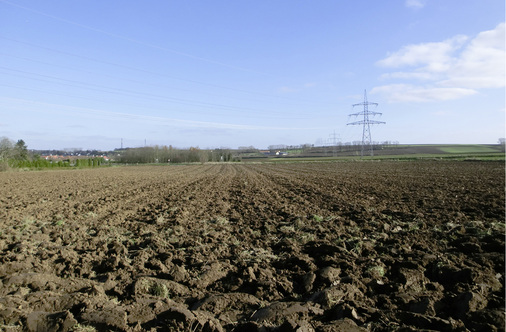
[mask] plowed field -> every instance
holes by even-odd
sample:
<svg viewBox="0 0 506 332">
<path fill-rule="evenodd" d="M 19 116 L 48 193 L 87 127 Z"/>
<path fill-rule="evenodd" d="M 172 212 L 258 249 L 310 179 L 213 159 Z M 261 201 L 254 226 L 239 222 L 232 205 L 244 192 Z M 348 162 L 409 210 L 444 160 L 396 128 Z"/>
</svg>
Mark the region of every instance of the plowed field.
<svg viewBox="0 0 506 332">
<path fill-rule="evenodd" d="M 6 331 L 243 331 L 414 331 L 424 330 L 465 331 L 504 331 L 504 253 L 505 181 L 504 162 L 360 162 L 269 164 L 220 164 L 126 167 L 80 170 L 0 173 L 0 325 Z"/>
</svg>

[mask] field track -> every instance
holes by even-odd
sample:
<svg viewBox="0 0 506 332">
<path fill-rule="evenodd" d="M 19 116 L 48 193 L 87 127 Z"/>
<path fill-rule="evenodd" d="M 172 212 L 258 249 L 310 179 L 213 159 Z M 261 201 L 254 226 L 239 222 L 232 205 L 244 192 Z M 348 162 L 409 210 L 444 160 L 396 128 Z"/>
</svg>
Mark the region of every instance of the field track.
<svg viewBox="0 0 506 332">
<path fill-rule="evenodd" d="M 504 201 L 504 162 L 450 162 L 444 161 L 294 163 L 278 164 L 218 164 L 127 167 L 55 171 L 0 173 L 0 330 L 69 331 L 94 327 L 99 331 L 164 331 L 171 329 L 185 331 L 285 331 L 390 331 L 394 330 L 499 331 L 504 330 Z"/>
</svg>

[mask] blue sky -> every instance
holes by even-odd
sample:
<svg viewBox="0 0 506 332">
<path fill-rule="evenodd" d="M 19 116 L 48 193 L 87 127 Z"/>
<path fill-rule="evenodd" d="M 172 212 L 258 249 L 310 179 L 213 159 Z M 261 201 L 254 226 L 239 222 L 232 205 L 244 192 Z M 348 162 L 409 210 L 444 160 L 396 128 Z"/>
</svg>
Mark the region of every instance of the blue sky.
<svg viewBox="0 0 506 332">
<path fill-rule="evenodd" d="M 351 106 L 362 101 L 366 89 L 369 101 L 380 104 L 373 110 L 383 115 L 374 118 L 387 124 L 372 126 L 371 131 L 373 141 L 397 141 L 404 144 L 493 143 L 505 135 L 505 6 L 504 0 L 480 0 L 297 1 L 289 0 L 261 1 L 63 0 L 0 0 L 0 135 L 14 140 L 23 139 L 31 149 L 56 149 L 73 148 L 109 150 L 120 147 L 122 139 L 125 147 L 149 145 L 197 146 L 204 148 L 251 146 L 262 148 L 277 144 L 328 144 L 333 136 L 343 143 L 362 140 L 362 127 L 346 125 L 359 119 L 348 115 L 362 110 Z"/>
</svg>

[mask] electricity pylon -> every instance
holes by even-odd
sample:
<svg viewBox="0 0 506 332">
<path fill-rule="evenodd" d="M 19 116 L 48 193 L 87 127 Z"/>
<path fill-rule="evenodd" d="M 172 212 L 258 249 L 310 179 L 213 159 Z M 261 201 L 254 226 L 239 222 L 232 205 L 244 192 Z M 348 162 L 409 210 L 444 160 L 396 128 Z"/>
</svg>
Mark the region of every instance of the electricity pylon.
<svg viewBox="0 0 506 332">
<path fill-rule="evenodd" d="M 363 111 L 356 113 L 351 114 L 348 116 L 363 116 L 363 120 L 358 121 L 349 123 L 346 125 L 363 125 L 363 130 L 361 150 L 361 157 L 364 157 L 364 152 L 366 145 L 368 146 L 370 151 L 370 155 L 373 156 L 373 147 L 371 138 L 370 127 L 371 124 L 384 124 L 387 122 L 378 121 L 369 119 L 369 116 L 382 115 L 382 113 L 371 111 L 368 110 L 369 105 L 378 106 L 378 103 L 367 102 L 366 90 L 364 90 L 364 101 L 361 103 L 351 105 L 354 107 L 359 106 L 363 106 Z"/>
<path fill-rule="evenodd" d="M 331 141 L 333 153 L 333 157 L 336 157 L 337 153 L 337 142 L 338 136 L 334 130 L 333 134 L 329 135 L 329 141 Z"/>
</svg>

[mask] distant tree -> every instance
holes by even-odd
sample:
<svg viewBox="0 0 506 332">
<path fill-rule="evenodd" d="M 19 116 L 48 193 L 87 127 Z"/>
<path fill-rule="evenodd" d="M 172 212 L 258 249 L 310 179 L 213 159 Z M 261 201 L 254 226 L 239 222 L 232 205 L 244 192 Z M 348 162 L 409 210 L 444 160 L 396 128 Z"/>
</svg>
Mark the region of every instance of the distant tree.
<svg viewBox="0 0 506 332">
<path fill-rule="evenodd" d="M 268 148 L 270 150 L 283 150 L 287 148 L 287 145 L 282 144 L 279 144 L 275 145 L 269 145 Z"/>
<path fill-rule="evenodd" d="M 186 162 L 200 162 L 200 155 L 201 155 L 199 147 L 190 147 L 187 154 Z"/>
<path fill-rule="evenodd" d="M 0 159 L 2 160 L 6 160 L 10 158 L 12 154 L 12 151 L 14 146 L 12 141 L 6 137 L 2 137 L 0 140 Z"/>
<path fill-rule="evenodd" d="M 25 142 L 21 139 L 15 143 L 14 148 L 13 154 L 13 158 L 19 160 L 27 160 L 28 158 L 28 150 Z"/>
<path fill-rule="evenodd" d="M 258 150 L 253 146 L 240 146 L 239 145 L 238 150 L 240 150 L 244 152 L 250 152 Z"/>
<path fill-rule="evenodd" d="M 208 151 L 204 150 L 200 150 L 199 153 L 199 162 L 203 164 L 209 161 L 209 155 Z"/>
</svg>

